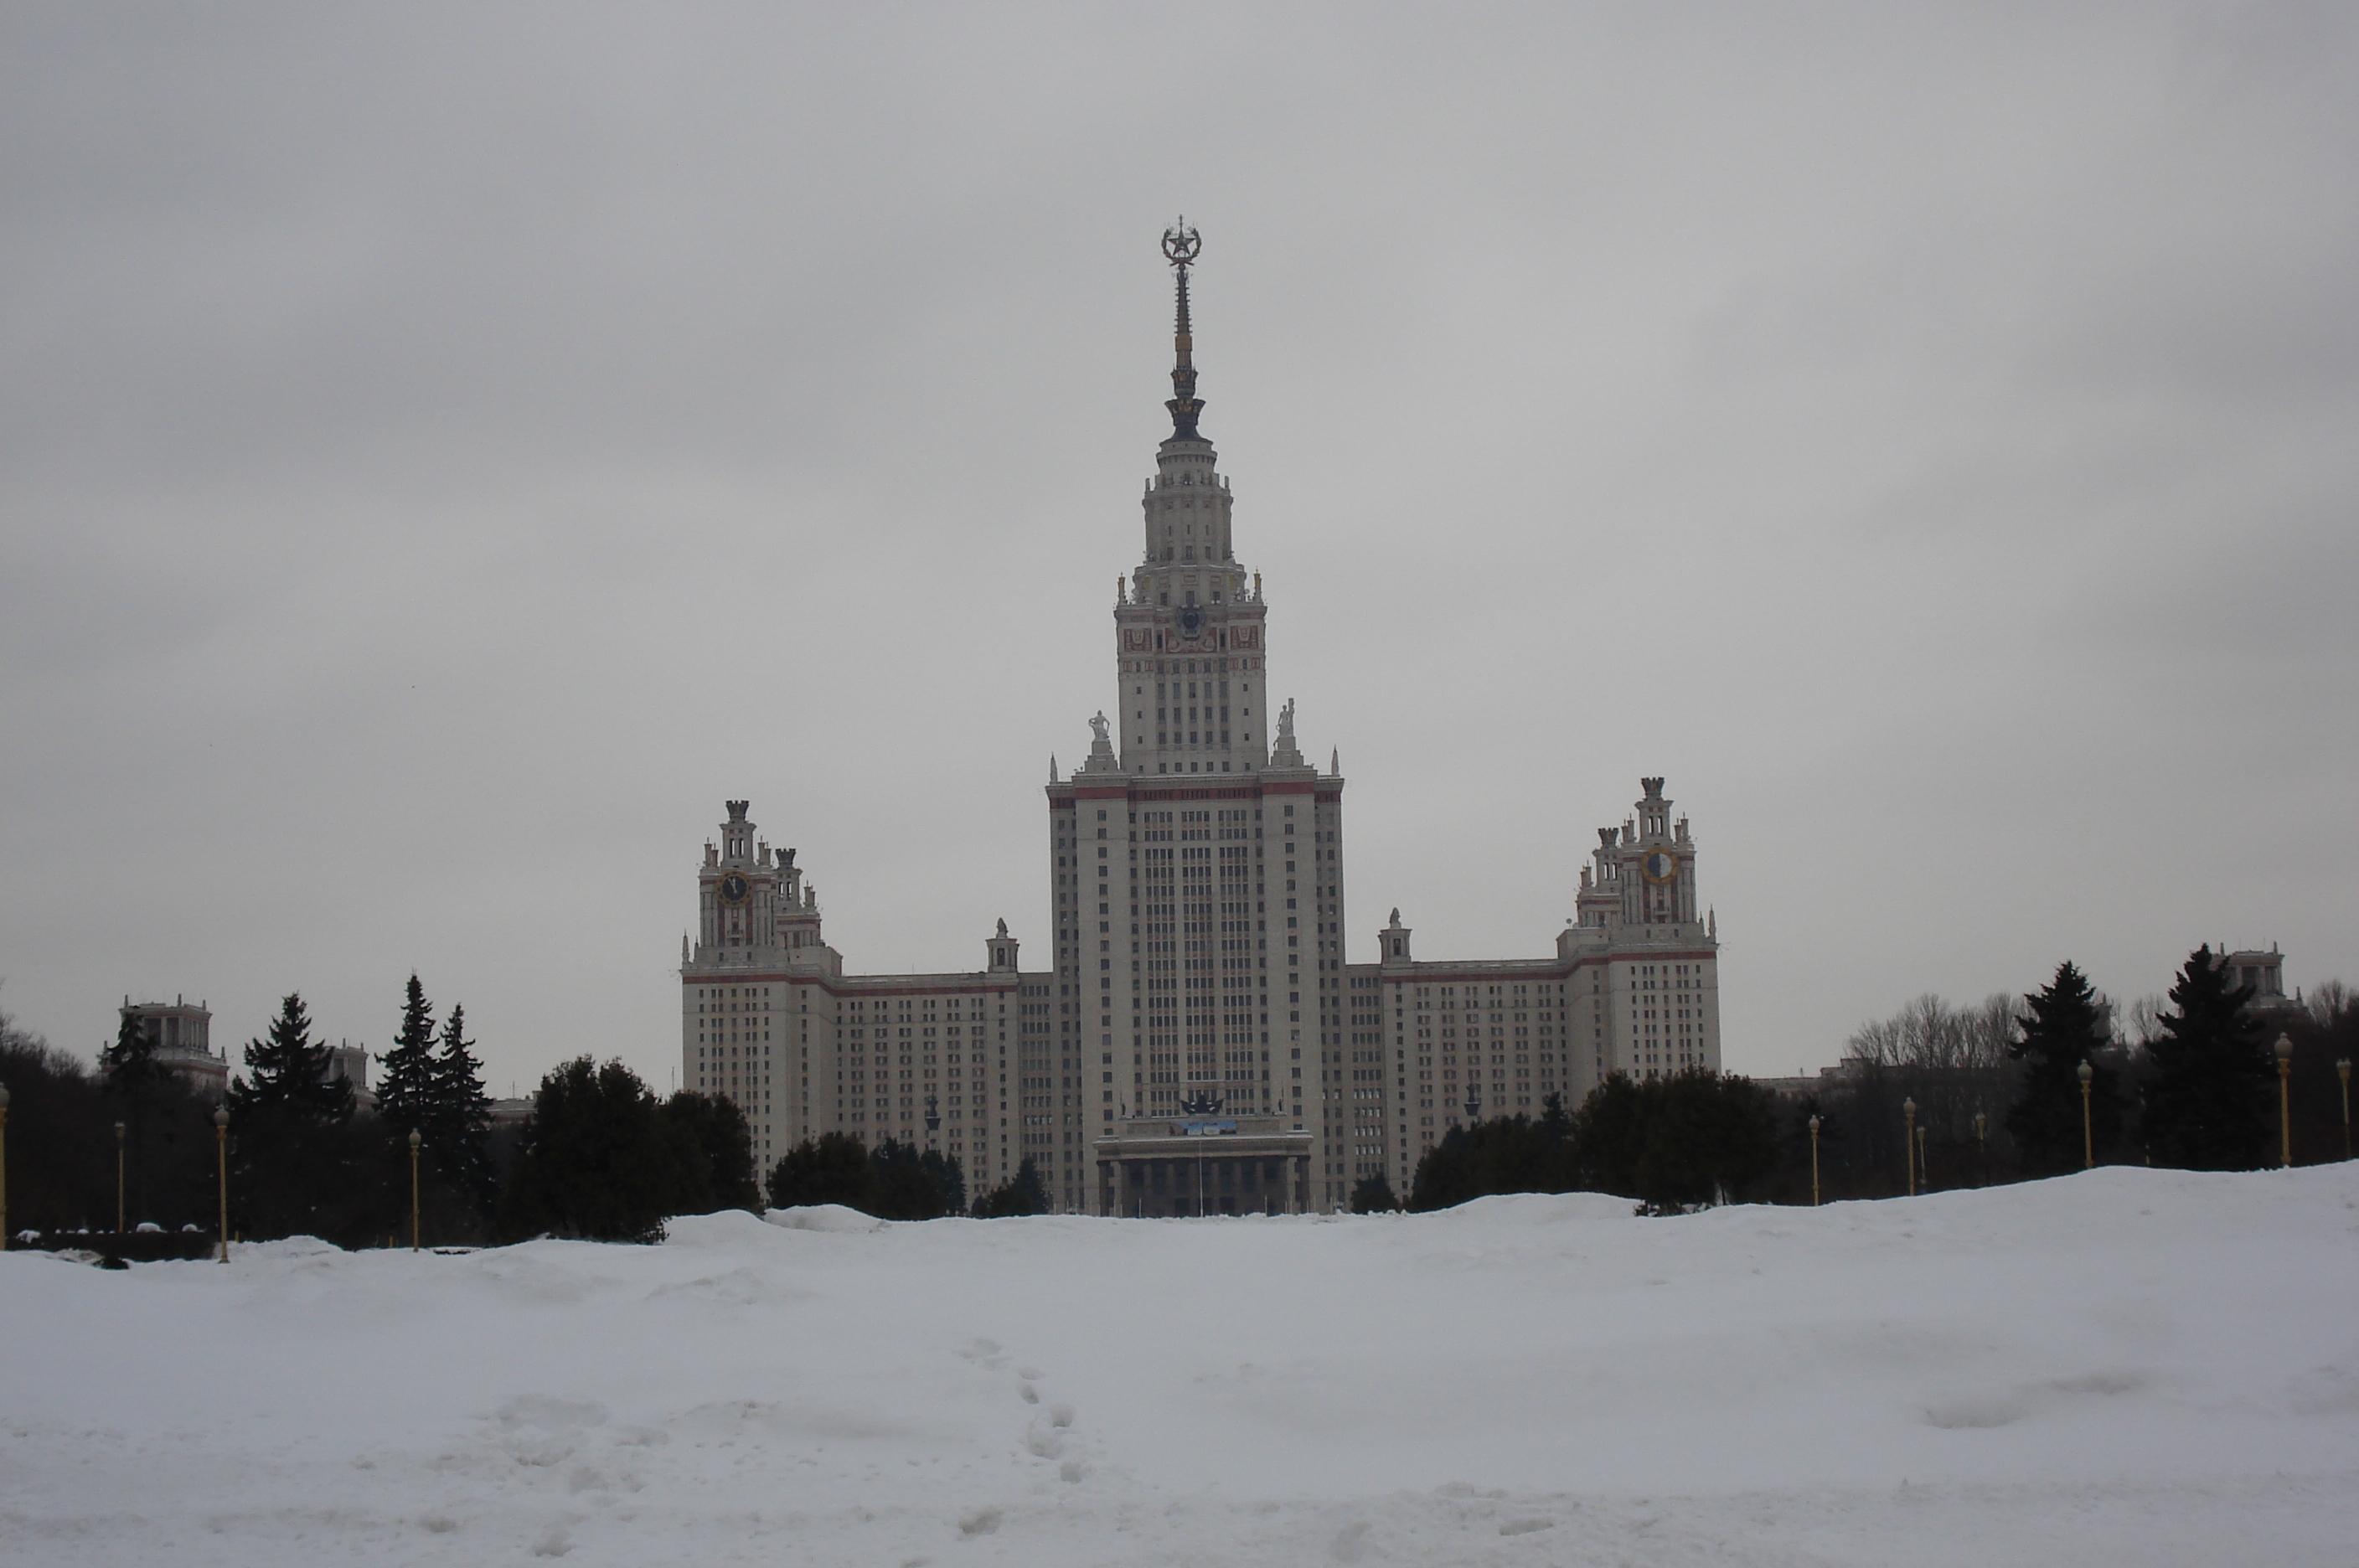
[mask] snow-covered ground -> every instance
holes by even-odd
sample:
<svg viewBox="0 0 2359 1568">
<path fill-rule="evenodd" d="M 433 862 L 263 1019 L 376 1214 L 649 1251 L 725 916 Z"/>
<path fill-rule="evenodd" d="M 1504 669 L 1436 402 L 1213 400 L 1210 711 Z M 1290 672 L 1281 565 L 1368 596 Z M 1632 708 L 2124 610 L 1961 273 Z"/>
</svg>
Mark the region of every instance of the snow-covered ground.
<svg viewBox="0 0 2359 1568">
<path fill-rule="evenodd" d="M 1598 1196 L 1497 1198 L 1435 1216 L 1130 1222 L 1064 1218 L 885 1226 L 836 1210 L 681 1219 L 660 1248 L 542 1243 L 462 1257 L 339 1253 L 305 1242 L 244 1247 L 231 1265 L 156 1264 L 112 1273 L 36 1255 L 0 1256 L 0 1560 L 11 1564 L 489 1563 L 561 1554 L 573 1564 L 1634 1563 L 2342 1564 L 2359 1563 L 2359 1166 L 2230 1176 L 2116 1170 L 2042 1184 L 1813 1210 L 1742 1208 L 1651 1221 Z"/>
</svg>

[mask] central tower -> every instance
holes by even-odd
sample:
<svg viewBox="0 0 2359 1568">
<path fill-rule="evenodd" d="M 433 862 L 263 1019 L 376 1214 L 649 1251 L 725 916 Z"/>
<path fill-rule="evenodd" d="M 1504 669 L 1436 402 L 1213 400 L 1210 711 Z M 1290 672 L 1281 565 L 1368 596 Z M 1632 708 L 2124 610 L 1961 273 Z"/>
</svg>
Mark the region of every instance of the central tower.
<svg viewBox="0 0 2359 1568">
<path fill-rule="evenodd" d="M 1176 290 L 1170 426 L 1144 493 L 1141 560 L 1119 583 L 1114 610 L 1117 682 L 1115 716 L 1098 715 L 1088 760 L 1049 788 L 1058 980 L 1056 1053 L 1026 1062 L 1024 1082 L 1060 1129 L 1079 1126 L 1081 1204 L 1106 1214 L 1332 1208 L 1345 1196 L 1345 1155 L 1326 1146 L 1342 1110 L 1343 907 L 1340 776 L 1307 764 L 1294 738 L 1291 703 L 1273 710 L 1266 662 L 1266 609 L 1258 583 L 1233 550 L 1232 495 L 1200 426 L 1189 287 L 1201 241 L 1182 220 L 1162 236 Z"/>
</svg>

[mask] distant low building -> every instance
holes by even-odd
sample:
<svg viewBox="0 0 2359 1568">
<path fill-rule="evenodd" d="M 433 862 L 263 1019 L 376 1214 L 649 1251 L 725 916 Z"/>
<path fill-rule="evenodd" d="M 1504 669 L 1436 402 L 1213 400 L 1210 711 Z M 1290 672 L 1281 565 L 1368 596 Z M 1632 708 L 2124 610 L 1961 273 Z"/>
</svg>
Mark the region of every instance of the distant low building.
<svg viewBox="0 0 2359 1568">
<path fill-rule="evenodd" d="M 1757 1086 L 1781 1098 L 1799 1102 L 1833 1092 L 1845 1082 L 1858 1076 L 1862 1063 L 1848 1058 L 1843 1064 L 1821 1069 L 1818 1073 L 1753 1080 Z"/>
<path fill-rule="evenodd" d="M 168 1070 L 201 1099 L 218 1100 L 227 1094 L 230 1068 L 225 1056 L 213 1053 L 209 1045 L 210 1012 L 204 1001 L 191 1005 L 178 996 L 173 1003 L 149 1002 L 134 1003 L 126 993 L 119 1013 L 124 1019 L 136 1021 L 144 1032 L 156 1062 Z"/>
<path fill-rule="evenodd" d="M 2219 962 L 2223 969 L 2225 982 L 2232 989 L 2250 985 L 2254 992 L 2246 1006 L 2251 1012 L 2266 1018 L 2299 1014 L 2304 1009 L 2299 996 L 2288 996 L 2283 985 L 2281 953 L 2274 942 L 2269 950 L 2221 951 Z"/>
<path fill-rule="evenodd" d="M 376 1097 L 368 1084 L 369 1054 L 364 1045 L 354 1045 L 348 1040 L 340 1040 L 338 1044 L 329 1048 L 330 1060 L 327 1076 L 332 1081 L 341 1079 L 352 1084 L 355 1107 L 364 1110 L 374 1109 Z"/>
</svg>

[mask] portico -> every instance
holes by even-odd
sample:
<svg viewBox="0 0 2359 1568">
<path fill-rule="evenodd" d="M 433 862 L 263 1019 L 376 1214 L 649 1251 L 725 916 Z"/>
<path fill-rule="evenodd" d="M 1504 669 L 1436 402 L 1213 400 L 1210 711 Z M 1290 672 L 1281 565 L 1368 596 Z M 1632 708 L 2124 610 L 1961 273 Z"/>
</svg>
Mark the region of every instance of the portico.
<svg viewBox="0 0 2359 1568">
<path fill-rule="evenodd" d="M 1279 1116 L 1227 1116 L 1216 1112 L 1126 1119 L 1094 1143 L 1100 1189 L 1099 1214 L 1134 1217 L 1300 1213 L 1311 1208 L 1311 1133 Z"/>
</svg>

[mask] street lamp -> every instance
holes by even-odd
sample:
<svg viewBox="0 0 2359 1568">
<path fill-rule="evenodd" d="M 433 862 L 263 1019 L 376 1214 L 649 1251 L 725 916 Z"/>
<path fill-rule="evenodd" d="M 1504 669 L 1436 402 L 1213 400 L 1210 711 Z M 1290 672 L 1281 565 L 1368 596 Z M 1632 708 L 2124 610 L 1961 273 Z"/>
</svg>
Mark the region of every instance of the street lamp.
<svg viewBox="0 0 2359 1568">
<path fill-rule="evenodd" d="M 2281 1168 L 2289 1168 L 2291 1163 L 2289 1106 L 2289 1079 L 2293 1045 L 2288 1034 L 2280 1033 L 2274 1046 L 2280 1088 Z"/>
<path fill-rule="evenodd" d="M 2092 1065 L 2085 1058 L 2076 1070 L 2082 1102 L 2084 1139 L 2084 1170 L 2093 1169 L 2093 1152 L 2092 1099 L 2093 1070 Z"/>
<path fill-rule="evenodd" d="M 125 1152 L 126 1127 L 125 1123 L 119 1120 L 113 1125 L 117 1148 L 117 1169 L 118 1205 L 116 1235 L 120 1236 L 125 1230 Z"/>
<path fill-rule="evenodd" d="M 1917 1192 L 1917 1164 L 1916 1116 L 1917 1108 L 1912 1097 L 1904 1100 L 1903 1107 L 1906 1126 L 1904 1157 L 1908 1178 L 1908 1195 L 1913 1197 Z"/>
<path fill-rule="evenodd" d="M 1479 1091 L 1471 1085 L 1463 1106 L 1470 1129 L 1479 1115 L 1480 1105 Z"/>
<path fill-rule="evenodd" d="M 2352 1063 L 2348 1057 L 2337 1060 L 2336 1068 L 2341 1083 L 2341 1093 L 2346 1162 L 2352 1158 L 2352 1132 L 2350 1105 L 2350 1088 Z"/>
<path fill-rule="evenodd" d="M 925 1126 L 929 1135 L 929 1147 L 930 1150 L 940 1124 L 938 1095 L 929 1092 L 926 1100 Z"/>
<path fill-rule="evenodd" d="M 229 1261 L 229 1234 L 227 1218 L 225 1138 L 230 1118 L 225 1104 L 218 1105 L 212 1117 L 216 1131 L 217 1163 L 219 1206 L 220 1262 L 225 1266 Z"/>
<path fill-rule="evenodd" d="M 414 1253 L 420 1250 L 420 1216 L 419 1160 L 422 1143 L 421 1133 L 413 1127 L 408 1136 L 412 1192 L 412 1245 Z"/>
<path fill-rule="evenodd" d="M 1820 1206 L 1821 1200 L 1820 1168 L 1820 1151 L 1819 1143 L 1822 1118 L 1814 1113 L 1809 1119 L 1808 1124 L 1810 1138 L 1813 1206 Z"/>
<path fill-rule="evenodd" d="M 0 1250 L 5 1250 L 8 1243 L 5 1192 L 5 1135 L 6 1113 L 10 1097 L 5 1084 L 0 1084 Z"/>
<path fill-rule="evenodd" d="M 1977 1141 L 1978 1185 L 1987 1185 L 1987 1146 L 1986 1142 L 1987 1122 L 1986 1113 L 1977 1110 L 1973 1122 Z"/>
</svg>

